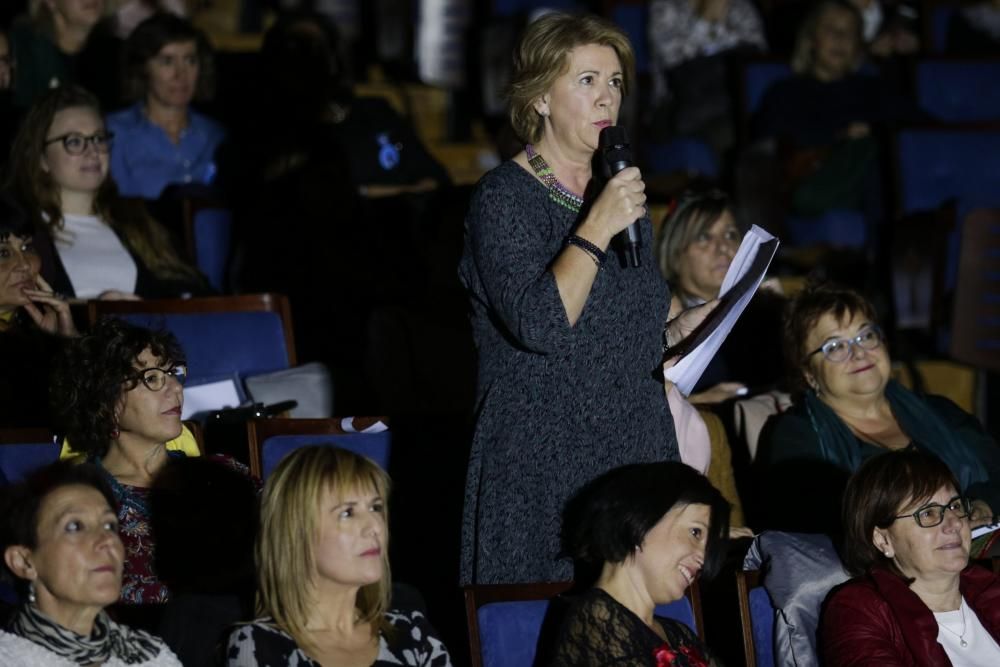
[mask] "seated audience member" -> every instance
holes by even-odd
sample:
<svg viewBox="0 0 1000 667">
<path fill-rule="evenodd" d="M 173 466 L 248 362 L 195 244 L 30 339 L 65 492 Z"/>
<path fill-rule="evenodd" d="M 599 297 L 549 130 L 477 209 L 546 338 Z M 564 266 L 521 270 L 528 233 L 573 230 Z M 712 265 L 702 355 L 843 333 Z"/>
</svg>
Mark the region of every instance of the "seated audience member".
<svg viewBox="0 0 1000 667">
<path fill-rule="evenodd" d="M 122 579 L 124 552 L 115 511 L 116 501 L 100 472 L 90 465 L 74 465 L 62 461 L 34 472 L 27 480 L 3 491 L 0 546 L 3 550 L 5 573 L 16 578 L 24 601 L 5 631 L 0 631 L 0 665 L 103 665 L 107 667 L 142 666 L 181 667 L 181 663 L 157 637 L 113 622 L 103 610 L 118 600 Z"/>
<path fill-rule="evenodd" d="M 19 121 L 19 112 L 14 105 L 13 98 L 13 83 L 14 61 L 8 33 L 4 27 L 0 24 L 0 160 L 6 162 Z"/>
<path fill-rule="evenodd" d="M 687 192 L 679 198 L 661 226 L 657 243 L 657 255 L 661 270 L 672 287 L 670 318 L 683 310 L 718 298 L 723 281 L 742 239 L 743 232 L 737 224 L 729 198 L 725 193 L 715 189 L 699 192 Z M 765 287 L 757 293 L 720 350 L 703 373 L 689 400 L 696 404 L 715 404 L 746 393 L 749 387 L 762 388 L 775 384 L 781 376 L 780 322 L 785 299 L 776 291 Z M 748 343 L 753 345 L 753 353 L 748 353 Z"/>
<path fill-rule="evenodd" d="M 920 50 L 920 41 L 917 32 L 917 12 L 913 6 L 904 2 L 883 2 L 883 0 L 849 0 L 857 9 L 862 19 L 862 33 L 865 44 L 872 55 L 881 58 L 897 55 L 912 55 Z"/>
<path fill-rule="evenodd" d="M 748 0 L 653 0 L 649 9 L 650 16 L 648 34 L 654 72 L 654 99 L 666 101 L 665 113 L 655 119 L 656 127 L 651 129 L 655 138 L 666 132 L 672 136 L 697 137 L 711 144 L 720 154 L 730 147 L 735 139 L 735 113 L 729 89 L 731 73 L 724 58 L 738 51 L 765 51 L 767 47 L 762 22 L 754 3 Z"/>
<path fill-rule="evenodd" d="M 188 11 L 187 0 L 120 0 L 114 10 L 114 18 L 115 34 L 121 39 L 127 39 L 138 25 L 158 12 L 168 12 L 180 17 L 188 17 Z"/>
<path fill-rule="evenodd" d="M 832 667 L 870 665 L 1000 665 L 1000 578 L 979 566 L 970 566 L 970 502 L 961 494 L 958 481 L 948 466 L 930 454 L 913 449 L 881 454 L 865 462 L 849 481 L 844 496 L 843 519 L 845 528 L 844 553 L 846 567 L 856 577 L 832 592 L 828 599 L 821 619 L 820 644 L 825 665 Z"/>
<path fill-rule="evenodd" d="M 973 4 L 965 5 L 958 8 L 949 23 L 946 50 L 951 55 L 982 57 L 994 57 L 1000 55 L 1000 0 L 987 0 Z"/>
<path fill-rule="evenodd" d="M 14 22 L 10 34 L 12 49 L 17 66 L 14 73 L 14 101 L 20 109 L 26 108 L 49 89 L 71 83 L 78 83 L 96 91 L 103 103 L 115 103 L 117 95 L 116 77 L 110 74 L 117 71 L 120 43 L 111 32 L 109 23 L 102 21 L 106 7 L 106 0 L 33 0 L 30 5 L 30 16 Z"/>
<path fill-rule="evenodd" d="M 1000 505 L 1000 450 L 976 419 L 942 396 L 916 394 L 890 378 L 890 358 L 871 303 L 854 291 L 828 284 L 809 286 L 791 302 L 785 325 L 785 350 L 802 392 L 790 410 L 771 419 L 763 431 L 757 461 L 761 466 L 764 499 L 769 511 L 767 527 L 803 532 L 839 533 L 840 501 L 847 478 L 868 458 L 885 450 L 914 449 L 931 453 L 943 460 L 958 480 L 958 491 L 971 499 L 973 527 L 989 523 Z M 809 503 L 789 503 L 788 498 L 809 498 Z"/>
<path fill-rule="evenodd" d="M 287 455 L 267 480 L 262 500 L 256 550 L 258 573 L 258 620 L 235 628 L 229 638 L 225 664 L 234 667 L 262 667 L 270 665 L 401 665 L 450 666 L 450 656 L 421 612 L 389 609 L 391 582 L 388 559 L 388 531 L 387 508 L 390 481 L 386 473 L 371 460 L 335 447 L 314 446 L 301 448 Z"/>
<path fill-rule="evenodd" d="M 0 198 L 0 369 L 0 423 L 7 427 L 30 426 L 48 426 L 48 371 L 51 360 L 61 346 L 64 339 L 78 336 L 66 299 L 56 294 L 39 274 L 41 262 L 34 244 L 34 229 L 23 210 L 5 193 Z"/>
<path fill-rule="evenodd" d="M 219 124 L 190 108 L 194 98 L 205 100 L 211 92 L 213 71 L 211 50 L 204 35 L 186 20 L 170 13 L 159 13 L 142 22 L 125 42 L 126 92 L 136 104 L 108 116 L 107 127 L 116 140 L 111 156 L 111 174 L 122 196 L 156 199 L 169 184 L 212 184 L 216 174 L 215 152 L 226 134 Z"/>
<path fill-rule="evenodd" d="M 873 227 L 881 220 L 881 199 L 878 168 L 878 149 L 872 131 L 885 124 L 922 119 L 926 117 L 915 104 L 895 94 L 883 79 L 858 72 L 864 58 L 861 16 L 856 8 L 844 0 L 821 0 L 799 27 L 792 64 L 795 76 L 775 83 L 766 92 L 753 120 L 755 136 L 777 140 L 779 156 L 783 163 L 784 178 L 791 195 L 791 213 L 813 217 L 832 209 L 863 210 Z"/>
<path fill-rule="evenodd" d="M 362 196 L 375 198 L 405 193 L 424 192 L 449 183 L 449 178 L 443 166 L 432 157 L 409 124 L 382 98 L 357 97 L 353 93 L 346 68 L 339 55 L 339 39 L 334 29 L 321 15 L 310 12 L 293 12 L 278 20 L 268 31 L 262 48 L 263 76 L 269 92 L 261 102 L 272 134 L 268 143 L 276 152 L 269 167 L 273 177 L 298 166 L 321 151 L 336 150 L 348 168 L 351 183 Z"/>
<path fill-rule="evenodd" d="M 590 588 L 577 596 L 566 596 L 552 646 L 542 646 L 540 664 L 556 666 L 657 665 L 666 664 L 709 665 L 707 651 L 695 634 L 682 623 L 653 615 L 655 606 L 679 600 L 701 574 L 711 575 L 721 566 L 730 506 L 705 477 L 678 461 L 620 466 L 589 483 L 568 503 L 564 513 L 562 533 L 563 553 L 573 558 L 576 583 Z"/>
<path fill-rule="evenodd" d="M 43 96 L 29 111 L 19 131 L 12 152 L 10 178 L 13 191 L 42 233 L 36 234 L 36 245 L 42 260 L 42 274 L 57 292 L 80 298 L 136 298 L 175 297 L 184 294 L 203 294 L 210 291 L 203 276 L 177 256 L 170 235 L 139 206 L 131 205 L 119 198 L 108 172 L 112 136 L 106 130 L 96 98 L 79 87 L 60 87 Z"/>
<path fill-rule="evenodd" d="M 165 602 L 171 594 L 155 567 L 156 533 L 151 529 L 153 485 L 172 459 L 198 454 L 197 446 L 184 452 L 171 447 L 181 446 L 183 393 L 182 388 L 186 373 L 184 353 L 172 334 L 140 328 L 113 317 L 100 320 L 89 333 L 67 344 L 54 365 L 50 395 L 56 430 L 65 436 L 71 449 L 100 468 L 117 498 L 120 529 L 126 552 L 121 600 L 127 604 Z"/>
</svg>

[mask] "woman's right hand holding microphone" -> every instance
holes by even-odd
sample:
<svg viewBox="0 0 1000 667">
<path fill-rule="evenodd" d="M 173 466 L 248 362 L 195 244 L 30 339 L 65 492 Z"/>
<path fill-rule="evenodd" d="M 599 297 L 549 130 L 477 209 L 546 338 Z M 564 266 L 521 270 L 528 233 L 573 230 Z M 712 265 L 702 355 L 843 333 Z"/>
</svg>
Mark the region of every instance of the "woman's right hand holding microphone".
<svg viewBox="0 0 1000 667">
<path fill-rule="evenodd" d="M 646 214 L 645 184 L 637 167 L 628 167 L 609 180 L 601 193 L 595 201 L 586 219 L 577 231 L 578 235 L 603 248 L 607 247 L 612 237 Z"/>
</svg>

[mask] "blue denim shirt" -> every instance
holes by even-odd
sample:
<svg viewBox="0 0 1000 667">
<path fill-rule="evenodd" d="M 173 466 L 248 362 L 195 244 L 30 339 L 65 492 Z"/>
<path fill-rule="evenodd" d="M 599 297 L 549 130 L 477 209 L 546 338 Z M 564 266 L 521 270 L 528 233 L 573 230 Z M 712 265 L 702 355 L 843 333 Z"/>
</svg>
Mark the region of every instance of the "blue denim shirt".
<svg viewBox="0 0 1000 667">
<path fill-rule="evenodd" d="M 212 184 L 216 174 L 215 151 L 226 135 L 223 126 L 201 114 L 189 109 L 189 125 L 182 133 L 178 144 L 174 144 L 164 130 L 151 122 L 146 116 L 141 102 L 126 109 L 110 114 L 107 118 L 107 129 L 114 134 L 111 156 L 111 173 L 122 196 L 156 199 L 169 184 Z"/>
</svg>

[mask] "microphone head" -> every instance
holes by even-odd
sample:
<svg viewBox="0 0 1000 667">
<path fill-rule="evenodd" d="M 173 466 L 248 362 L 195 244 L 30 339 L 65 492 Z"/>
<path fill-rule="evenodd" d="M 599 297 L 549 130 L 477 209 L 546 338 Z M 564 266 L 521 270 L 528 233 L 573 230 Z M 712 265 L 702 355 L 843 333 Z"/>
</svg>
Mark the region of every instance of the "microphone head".
<svg viewBox="0 0 1000 667">
<path fill-rule="evenodd" d="M 603 152 L 618 147 L 630 148 L 625 127 L 613 125 L 602 129 L 599 136 L 599 149 Z"/>
<path fill-rule="evenodd" d="M 624 127 L 618 126 L 608 126 L 601 130 L 599 137 L 599 152 L 606 166 L 602 170 L 608 179 L 633 164 L 631 150 Z"/>
</svg>

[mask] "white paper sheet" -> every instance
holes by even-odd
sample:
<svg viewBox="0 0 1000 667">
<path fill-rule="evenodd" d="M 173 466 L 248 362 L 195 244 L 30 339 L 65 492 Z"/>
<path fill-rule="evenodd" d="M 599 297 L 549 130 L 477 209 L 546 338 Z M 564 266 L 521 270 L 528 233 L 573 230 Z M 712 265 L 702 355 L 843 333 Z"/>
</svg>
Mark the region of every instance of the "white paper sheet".
<svg viewBox="0 0 1000 667">
<path fill-rule="evenodd" d="M 184 403 L 182 409 L 182 419 L 187 419 L 196 414 L 231 407 L 236 407 L 240 405 L 241 401 L 235 382 L 231 377 L 222 380 L 196 385 L 189 385 L 184 387 Z"/>
<path fill-rule="evenodd" d="M 718 351 L 739 317 L 756 292 L 777 249 L 778 240 L 772 235 L 754 224 L 745 235 L 724 279 L 720 292 L 720 298 L 724 298 L 753 267 L 762 244 L 775 240 L 774 247 L 758 275 L 752 276 L 750 283 L 740 295 L 732 295 L 737 299 L 730 309 L 721 319 L 716 317 L 714 313 L 708 317 L 718 321 L 712 323 L 714 327 L 707 338 L 664 373 L 665 378 L 674 383 L 684 395 L 690 395 L 708 364 Z"/>
</svg>

